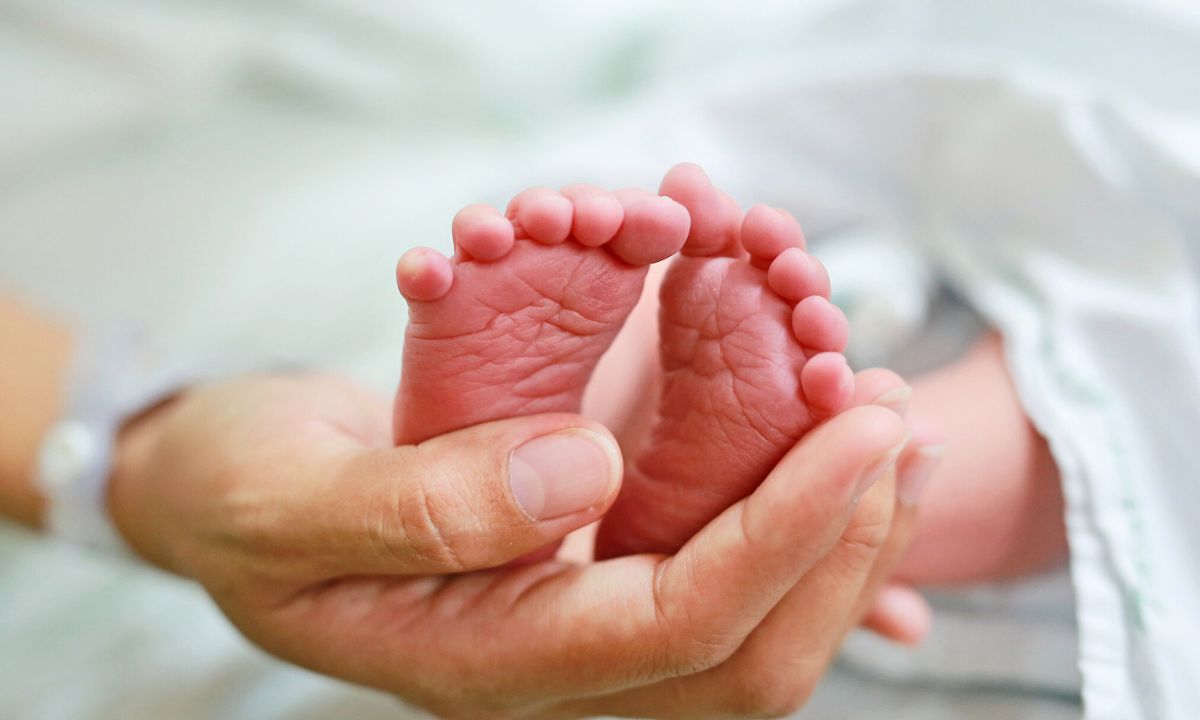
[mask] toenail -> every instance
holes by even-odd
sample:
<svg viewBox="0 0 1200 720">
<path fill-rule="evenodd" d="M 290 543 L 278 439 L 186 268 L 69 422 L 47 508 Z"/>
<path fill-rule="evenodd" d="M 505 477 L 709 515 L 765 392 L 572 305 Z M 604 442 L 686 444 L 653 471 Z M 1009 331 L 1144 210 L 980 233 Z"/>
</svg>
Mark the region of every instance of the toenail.
<svg viewBox="0 0 1200 720">
<path fill-rule="evenodd" d="M 619 483 L 622 463 L 619 449 L 610 438 L 583 428 L 573 428 L 527 441 L 511 454 L 509 466 L 509 478 L 514 498 L 525 515 L 534 520 L 547 520 L 595 508 L 612 495 Z"/>
</svg>

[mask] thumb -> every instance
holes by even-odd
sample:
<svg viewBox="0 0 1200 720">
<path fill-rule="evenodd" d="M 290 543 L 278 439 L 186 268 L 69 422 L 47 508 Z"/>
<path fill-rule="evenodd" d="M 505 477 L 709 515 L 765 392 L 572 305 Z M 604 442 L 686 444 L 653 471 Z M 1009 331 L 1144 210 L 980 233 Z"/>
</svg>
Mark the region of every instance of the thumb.
<svg viewBox="0 0 1200 720">
<path fill-rule="evenodd" d="M 322 544 L 334 574 L 444 574 L 498 566 L 557 541 L 570 532 L 602 517 L 619 490 L 623 467 L 619 446 L 605 427 L 575 415 L 549 414 L 495 421 L 439 436 L 420 444 L 385 449 L 356 447 L 338 470 L 319 481 L 312 507 L 322 507 Z"/>
</svg>

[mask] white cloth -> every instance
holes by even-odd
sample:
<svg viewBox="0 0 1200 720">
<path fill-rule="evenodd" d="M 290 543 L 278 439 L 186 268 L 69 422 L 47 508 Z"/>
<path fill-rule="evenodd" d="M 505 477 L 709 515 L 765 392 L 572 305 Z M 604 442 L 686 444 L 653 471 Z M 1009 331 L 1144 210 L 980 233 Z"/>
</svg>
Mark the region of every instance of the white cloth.
<svg viewBox="0 0 1200 720">
<path fill-rule="evenodd" d="M 612 2 L 598 5 L 447 1 L 399 6 L 337 0 L 271 5 L 7 0 L 0 7 L 0 105 L 21 111 L 0 113 L 0 284 L 85 322 L 120 317 L 151 329 L 162 354 L 283 357 L 343 369 L 387 393 L 394 385 L 403 312 L 390 278 L 395 258 L 413 243 L 448 247 L 447 220 L 460 205 L 480 199 L 498 204 L 520 186 L 574 181 L 647 185 L 677 160 L 698 160 L 739 198 L 791 208 L 814 240 L 867 239 L 915 261 L 911 276 L 880 278 L 915 304 L 856 349 L 865 357 L 886 343 L 903 350 L 935 276 L 1008 336 L 1011 367 L 1028 411 L 1051 442 L 1064 475 L 1073 561 L 1070 589 L 1054 579 L 939 598 L 945 618 L 930 647 L 912 656 L 855 643 L 808 709 L 807 718 L 1192 718 L 1199 707 L 1200 631 L 1192 609 L 1200 605 L 1200 523 L 1196 523 L 1200 388 L 1196 288 L 1200 246 L 1200 21 L 1190 4 L 1049 1 L 1027 6 L 966 1 L 777 3 Z M 249 650 L 192 588 L 138 570 L 132 582 L 87 558 L 66 559 L 53 547 L 6 535 L 0 545 L 0 715 L 27 718 L 254 717 L 387 716 L 391 701 L 272 663 Z M 850 306 L 878 307 L 869 284 Z"/>
</svg>

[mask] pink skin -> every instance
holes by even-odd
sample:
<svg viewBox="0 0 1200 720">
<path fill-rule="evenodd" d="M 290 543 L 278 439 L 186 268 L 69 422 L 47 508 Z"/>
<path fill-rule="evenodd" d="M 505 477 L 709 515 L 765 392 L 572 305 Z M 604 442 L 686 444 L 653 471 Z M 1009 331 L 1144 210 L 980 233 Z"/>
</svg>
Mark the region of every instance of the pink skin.
<svg viewBox="0 0 1200 720">
<path fill-rule="evenodd" d="M 803 236 L 790 214 L 758 206 L 741 218 L 735 203 L 692 166 L 680 166 L 668 176 L 663 189 L 686 206 L 693 226 L 671 202 L 634 189 L 612 193 L 579 184 L 556 193 L 542 188 L 523 192 L 511 202 L 505 217 L 485 206 L 469 206 L 457 215 L 452 228 L 457 252 L 453 261 L 423 247 L 408 252 L 397 266 L 397 283 L 412 305 L 413 322 L 406 345 L 405 374 L 396 406 L 396 437 L 399 442 L 413 442 L 496 417 L 551 410 L 577 410 L 584 384 L 636 301 L 646 266 L 682 248 L 688 256 L 672 274 L 676 282 L 709 277 L 723 293 L 691 306 L 674 302 L 676 324 L 694 322 L 703 307 L 736 316 L 748 313 L 749 332 L 738 330 L 718 338 L 717 346 L 730 344 L 728 375 L 749 373 L 751 387 L 765 411 L 735 395 L 724 409 L 708 402 L 717 387 L 700 376 L 676 383 L 675 414 L 682 407 L 697 409 L 698 429 L 711 431 L 722 414 L 784 422 L 788 429 L 766 438 L 752 430 L 744 448 L 718 440 L 668 473 L 651 477 L 680 480 L 680 503 L 669 517 L 674 523 L 667 545 L 677 545 L 700 521 L 754 488 L 762 474 L 743 462 L 732 483 L 688 485 L 689 475 L 708 474 L 704 458 L 740 456 L 745 449 L 762 458 L 779 454 L 810 425 L 845 405 L 856 385 L 838 351 L 845 345 L 845 320 L 828 302 L 830 281 L 821 264 L 805 253 Z M 904 383 L 888 371 L 862 372 L 852 404 L 862 404 Z M 874 611 L 875 625 L 907 627 L 914 636 L 912 612 L 887 611 L 895 602 Z M 758 329 L 776 367 L 754 363 Z M 605 543 L 623 553 L 635 547 L 624 540 L 613 543 L 615 523 L 608 526 Z M 638 432 L 629 445 L 644 447 L 650 433 Z M 676 447 L 687 447 L 686 438 L 673 437 Z M 748 342 L 740 348 L 730 339 L 740 336 Z M 676 378 L 688 376 L 690 369 L 680 366 Z M 655 453 L 641 456 L 653 467 Z M 763 459 L 758 465 L 769 468 L 775 459 Z M 711 257 L 715 272 L 703 271 Z"/>
<path fill-rule="evenodd" d="M 959 360 L 916 379 L 908 418 L 915 433 L 933 433 L 945 439 L 945 455 L 929 477 L 915 540 L 897 574 L 902 581 L 923 586 L 949 586 L 1011 579 L 1051 569 L 1066 562 L 1068 547 L 1063 519 L 1064 505 L 1057 467 L 1048 446 L 1024 412 L 1008 370 L 1000 337 L 989 334 Z"/>
<path fill-rule="evenodd" d="M 419 442 L 461 428 L 496 419 L 546 412 L 579 412 L 583 392 L 594 367 L 637 302 L 649 265 L 679 252 L 691 224 L 684 208 L 670 199 L 634 192 L 609 193 L 587 186 L 572 186 L 561 193 L 546 189 L 525 190 L 512 200 L 505 215 L 483 205 L 468 206 L 455 217 L 452 229 L 457 254 L 450 260 L 425 247 L 406 252 L 397 266 L 397 285 L 410 304 L 410 322 L 406 336 L 403 373 L 395 407 L 395 441 L 403 444 Z"/>
<path fill-rule="evenodd" d="M 638 300 L 648 265 L 683 250 L 665 281 L 662 343 L 667 382 L 652 448 L 634 463 L 626 505 L 648 492 L 642 511 L 616 513 L 600 543 L 620 552 L 674 550 L 716 514 L 751 491 L 800 436 L 848 403 L 854 378 L 840 353 L 846 342 L 845 318 L 828 301 L 828 280 L 822 267 L 803 252 L 804 237 L 791 215 L 759 205 L 743 216 L 734 202 L 693 165 L 674 169 L 663 182 L 663 198 L 642 190 L 603 191 L 589 186 L 526 190 L 515 197 L 504 215 L 479 204 L 463 209 L 452 224 L 456 253 L 452 261 L 424 247 L 409 251 L 398 264 L 397 283 L 411 305 L 403 374 L 395 411 L 395 441 L 413 443 L 488 420 L 551 411 L 579 411 L 583 392 L 597 363 Z M 693 481 L 697 474 L 721 479 L 704 485 Z"/>
<path fill-rule="evenodd" d="M 658 337 L 656 315 L 663 268 L 653 269 L 641 301 L 612 347 L 598 366 L 584 401 L 585 412 L 612 427 L 628 457 L 635 455 L 649 442 L 654 405 L 644 400 L 658 395 L 661 383 L 658 359 L 651 350 Z M 917 592 L 906 586 L 892 584 L 880 588 L 879 602 L 864 616 L 863 625 L 898 642 L 917 645 L 930 630 L 931 615 L 927 604 Z M 887 407 L 902 416 L 906 414 L 911 392 L 903 378 L 884 368 L 871 368 L 856 373 L 850 407 L 871 404 Z M 923 429 L 903 453 L 898 464 L 898 475 L 906 477 L 925 446 L 942 444 L 940 438 Z M 563 552 L 580 561 L 586 561 L 594 555 L 595 527 L 570 538 Z M 886 563 L 890 568 L 898 558 L 893 555 Z"/>
<path fill-rule="evenodd" d="M 661 192 L 686 206 L 693 223 L 681 256 L 669 267 L 661 289 L 660 336 L 663 371 L 662 392 L 650 440 L 628 467 L 621 495 L 602 523 L 595 546 L 598 559 L 644 552 L 671 553 L 731 504 L 749 494 L 801 436 L 848 404 L 854 391 L 854 377 L 841 354 L 847 339 L 845 316 L 828 301 L 828 280 L 818 263 L 805 255 L 803 235 L 792 216 L 760 205 L 745 214 L 694 165 L 680 165 L 665 177 Z"/>
</svg>

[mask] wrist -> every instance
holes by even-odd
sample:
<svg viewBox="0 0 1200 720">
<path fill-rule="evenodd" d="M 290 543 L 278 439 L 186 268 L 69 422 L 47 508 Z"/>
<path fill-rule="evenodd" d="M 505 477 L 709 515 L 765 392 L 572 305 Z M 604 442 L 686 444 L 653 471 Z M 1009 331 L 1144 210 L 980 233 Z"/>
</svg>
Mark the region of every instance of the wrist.
<svg viewBox="0 0 1200 720">
<path fill-rule="evenodd" d="M 61 412 L 63 382 L 73 339 L 63 327 L 37 315 L 25 308 L 8 302 L 0 295 L 0 336 L 6 340 L 4 359 L 0 364 L 0 406 L 5 410 L 0 416 L 0 515 L 34 528 L 43 527 L 46 504 L 44 497 L 34 483 L 42 440 Z"/>
<path fill-rule="evenodd" d="M 167 398 L 129 419 L 122 425 L 117 434 L 112 467 L 105 499 L 106 507 L 114 527 L 121 538 L 135 554 L 150 563 L 168 571 L 177 572 L 165 534 L 155 527 L 155 503 L 150 492 L 154 483 L 163 480 L 155 470 L 155 458 L 169 420 L 180 402 L 181 393 Z"/>
</svg>

